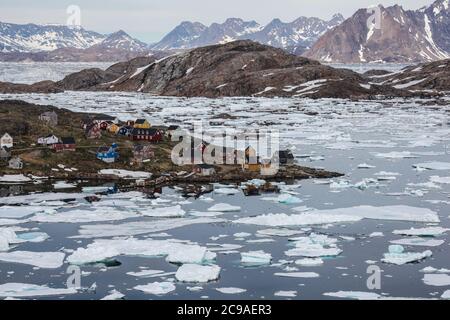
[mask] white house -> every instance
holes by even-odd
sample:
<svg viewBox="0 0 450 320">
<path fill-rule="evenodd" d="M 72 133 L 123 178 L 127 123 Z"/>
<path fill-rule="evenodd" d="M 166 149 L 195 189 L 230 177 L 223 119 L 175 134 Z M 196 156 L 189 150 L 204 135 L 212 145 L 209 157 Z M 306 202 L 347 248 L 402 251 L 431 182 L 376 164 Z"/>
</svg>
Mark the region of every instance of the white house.
<svg viewBox="0 0 450 320">
<path fill-rule="evenodd" d="M 13 147 L 13 138 L 7 133 L 5 133 L 0 139 L 0 148 L 4 147 L 11 148 Z"/>
<path fill-rule="evenodd" d="M 55 144 L 59 142 L 59 138 L 54 135 L 48 135 L 50 136 L 38 138 L 38 144 L 45 145 L 51 145 Z"/>
</svg>

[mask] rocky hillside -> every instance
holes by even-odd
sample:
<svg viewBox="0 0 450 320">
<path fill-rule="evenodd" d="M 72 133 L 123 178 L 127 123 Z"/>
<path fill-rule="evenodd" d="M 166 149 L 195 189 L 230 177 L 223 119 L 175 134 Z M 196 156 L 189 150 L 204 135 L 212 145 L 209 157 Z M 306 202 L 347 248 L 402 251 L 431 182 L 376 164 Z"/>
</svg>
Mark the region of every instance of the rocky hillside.
<svg viewBox="0 0 450 320">
<path fill-rule="evenodd" d="M 338 14 L 333 16 L 331 20 L 325 21 L 318 18 L 301 17 L 292 22 L 288 23 L 283 22 L 276 18 L 264 27 L 254 21 L 246 21 L 236 18 L 229 18 L 223 24 L 213 23 L 209 27 L 197 22 L 183 22 L 168 34 L 159 42 L 150 47 L 155 50 L 187 49 L 217 44 L 223 44 L 229 42 L 248 39 L 261 43 L 284 49 L 292 53 L 300 53 L 311 46 L 320 36 L 330 29 L 340 24 L 344 19 L 342 15 Z"/>
<path fill-rule="evenodd" d="M 56 92 L 66 90 L 127 91 L 148 93 L 157 95 L 194 97 L 195 96 L 209 97 L 238 96 L 271 97 L 275 96 L 320 98 L 324 97 L 345 98 L 370 98 L 378 96 L 412 96 L 412 92 L 381 84 L 371 83 L 371 78 L 346 69 L 337 69 L 323 65 L 313 60 L 289 54 L 282 50 L 247 40 L 243 40 L 230 43 L 199 48 L 159 59 L 152 57 L 138 58 L 111 66 L 108 70 L 88 69 L 72 74 L 58 82 L 46 81 L 31 85 L 0 83 L 0 92 Z"/>
<path fill-rule="evenodd" d="M 414 62 L 431 61 L 450 58 L 450 15 L 449 0 L 437 0 L 432 5 L 415 11 L 407 10 L 397 5 L 385 8 L 379 5 L 381 17 L 379 30 L 369 19 L 373 13 L 363 9 L 358 10 L 355 14 L 340 25 L 324 34 L 304 56 L 324 62 L 354 63 L 384 61 L 389 62 Z"/>
<path fill-rule="evenodd" d="M 400 89 L 414 90 L 422 90 L 442 92 L 450 92 L 450 59 L 442 60 L 429 63 L 424 63 L 419 65 L 407 67 L 399 72 L 382 75 L 370 75 L 371 81 L 373 83 L 387 85 Z"/>
</svg>

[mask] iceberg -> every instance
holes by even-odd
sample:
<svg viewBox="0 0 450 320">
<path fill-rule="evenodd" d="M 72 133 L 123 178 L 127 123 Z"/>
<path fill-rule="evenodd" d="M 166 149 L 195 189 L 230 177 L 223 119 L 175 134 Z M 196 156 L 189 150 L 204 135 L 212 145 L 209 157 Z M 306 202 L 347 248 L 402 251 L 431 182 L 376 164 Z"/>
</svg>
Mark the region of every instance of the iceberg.
<svg viewBox="0 0 450 320">
<path fill-rule="evenodd" d="M 100 299 L 101 300 L 119 300 L 125 297 L 125 295 L 114 289 L 115 290 L 111 290 L 108 295 Z"/>
<path fill-rule="evenodd" d="M 184 264 L 180 267 L 179 267 L 175 275 L 175 277 L 178 281 L 183 282 L 204 283 L 218 279 L 220 272 L 221 268 L 216 265 L 212 265 L 204 266 L 196 264 Z"/>
<path fill-rule="evenodd" d="M 49 296 L 57 296 L 77 293 L 77 290 L 74 288 L 60 288 L 62 289 L 49 288 L 49 286 L 20 283 L 6 283 L 0 285 L 0 297 L 12 297 L 17 298 L 26 297 Z"/>
<path fill-rule="evenodd" d="M 295 261 L 295 264 L 298 265 L 302 266 L 309 267 L 319 266 L 323 264 L 323 260 L 319 258 L 303 258 L 305 259 L 300 259 Z"/>
<path fill-rule="evenodd" d="M 450 162 L 428 162 L 424 163 L 419 163 L 414 165 L 414 167 L 418 169 L 437 170 L 450 170 Z"/>
<path fill-rule="evenodd" d="M 283 297 L 291 297 L 293 298 L 297 296 L 297 291 L 278 291 L 274 293 L 274 296 Z"/>
<path fill-rule="evenodd" d="M 379 294 L 372 292 L 351 291 L 339 291 L 337 292 L 331 292 L 323 293 L 323 295 L 331 297 L 348 299 L 363 300 L 375 300 L 380 299 L 381 296 Z"/>
<path fill-rule="evenodd" d="M 138 290 L 148 294 L 159 295 L 164 295 L 173 291 L 177 289 L 176 288 L 175 285 L 171 282 L 154 282 L 146 285 L 139 285 L 134 287 L 135 290 Z"/>
<path fill-rule="evenodd" d="M 267 265 L 271 263 L 272 259 L 272 255 L 263 251 L 251 251 L 249 252 L 241 252 L 241 263 L 247 265 L 256 266 L 263 265 Z"/>
<path fill-rule="evenodd" d="M 394 240 L 390 241 L 390 243 L 399 245 L 420 246 L 425 246 L 434 247 L 442 245 L 445 241 L 443 240 L 430 239 L 426 239 L 418 237 L 413 237 L 411 238 L 402 239 Z"/>
<path fill-rule="evenodd" d="M 269 229 L 259 230 L 258 229 L 257 234 L 267 236 L 271 236 L 288 237 L 303 233 L 302 231 L 296 230 L 287 229 L 283 229 L 279 228 L 281 229 Z"/>
<path fill-rule="evenodd" d="M 234 195 L 239 193 L 240 191 L 236 189 L 232 188 L 217 188 L 219 189 L 214 189 L 214 193 L 228 195 Z"/>
<path fill-rule="evenodd" d="M 0 261 L 15 263 L 26 264 L 34 266 L 39 268 L 54 269 L 61 267 L 65 258 L 65 254 L 61 252 L 41 252 L 19 251 L 12 252 L 0 252 Z"/>
</svg>

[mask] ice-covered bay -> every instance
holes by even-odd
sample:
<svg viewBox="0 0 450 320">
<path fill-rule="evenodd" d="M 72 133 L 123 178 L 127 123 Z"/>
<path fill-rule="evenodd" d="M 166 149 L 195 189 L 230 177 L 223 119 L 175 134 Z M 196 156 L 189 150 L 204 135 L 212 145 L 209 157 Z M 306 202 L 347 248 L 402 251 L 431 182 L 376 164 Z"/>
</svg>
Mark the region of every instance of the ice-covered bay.
<svg viewBox="0 0 450 320">
<path fill-rule="evenodd" d="M 216 185 L 215 190 L 206 184 L 203 189 L 206 193 L 197 198 L 186 195 L 182 186 L 163 188 L 157 199 L 151 199 L 141 192 L 125 192 L 103 197 L 96 203 L 87 203 L 84 198 L 96 190 L 87 188 L 85 194 L 78 189 L 42 190 L 35 186 L 38 192 L 25 195 L 11 192 L 8 184 L 0 184 L 0 225 L 49 234 L 49 239 L 36 243 L 7 243 L 3 252 L 6 259 L 0 262 L 0 280 L 20 293 L 21 287 L 13 283 L 35 283 L 47 288 L 63 288 L 67 279 L 66 269 L 71 262 L 80 265 L 83 272 L 82 285 L 88 287 L 96 281 L 96 293 L 72 292 L 71 297 L 90 299 L 107 297 L 117 292 L 131 298 L 169 299 L 174 298 L 223 298 L 225 292 L 239 292 L 238 298 L 345 298 L 374 299 L 402 297 L 423 298 L 446 296 L 435 284 L 447 277 L 424 277 L 423 268 L 445 269 L 449 267 L 450 191 L 448 164 L 450 160 L 450 107 L 423 105 L 418 101 L 364 101 L 245 98 L 216 99 L 155 97 L 137 93 L 87 93 L 67 92 L 53 95 L 2 95 L 3 98 L 19 98 L 30 102 L 55 105 L 77 111 L 109 113 L 122 119 L 146 117 L 154 124 L 179 124 L 187 127 L 195 121 L 223 117 L 225 127 L 276 129 L 280 131 L 281 147 L 291 149 L 298 164 L 319 167 L 346 173 L 343 178 L 296 182 L 293 186 L 280 184 L 281 193 L 247 197 L 235 186 Z M 27 261 L 26 256 L 17 257 L 10 253 L 17 252 L 65 252 L 66 258 L 62 266 L 51 271 L 58 276 L 51 277 L 47 269 L 19 262 Z M 367 268 L 377 264 L 382 270 L 382 295 L 366 288 Z M 403 245 L 405 254 L 395 252 L 385 255 L 391 245 Z M 65 291 L 56 296 L 65 297 Z"/>
</svg>

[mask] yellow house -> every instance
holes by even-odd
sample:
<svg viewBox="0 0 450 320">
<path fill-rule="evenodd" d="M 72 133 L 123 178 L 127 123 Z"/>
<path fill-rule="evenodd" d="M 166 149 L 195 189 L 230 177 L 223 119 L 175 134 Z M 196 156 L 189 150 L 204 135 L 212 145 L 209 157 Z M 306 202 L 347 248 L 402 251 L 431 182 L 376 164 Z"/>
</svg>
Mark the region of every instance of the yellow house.
<svg viewBox="0 0 450 320">
<path fill-rule="evenodd" d="M 108 131 L 115 134 L 119 131 L 120 127 L 117 125 L 113 123 L 114 124 L 112 124 L 108 127 Z"/>
<path fill-rule="evenodd" d="M 138 119 L 135 121 L 134 128 L 141 129 L 149 129 L 151 128 L 151 124 L 145 119 Z"/>
</svg>

